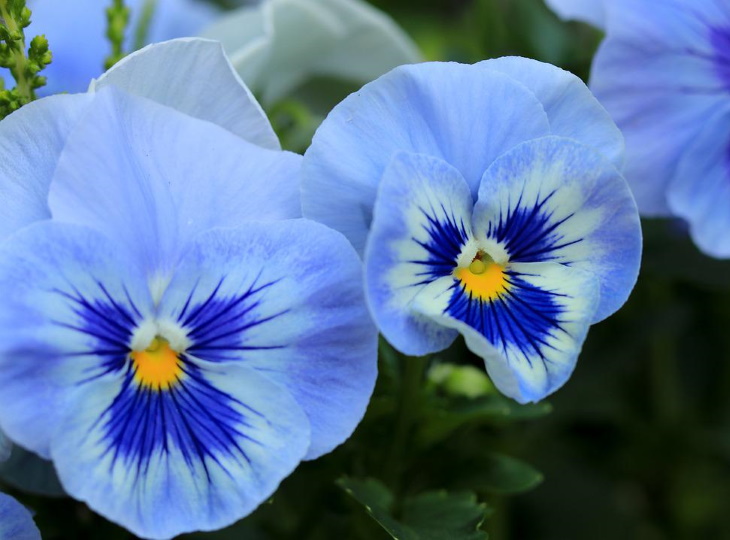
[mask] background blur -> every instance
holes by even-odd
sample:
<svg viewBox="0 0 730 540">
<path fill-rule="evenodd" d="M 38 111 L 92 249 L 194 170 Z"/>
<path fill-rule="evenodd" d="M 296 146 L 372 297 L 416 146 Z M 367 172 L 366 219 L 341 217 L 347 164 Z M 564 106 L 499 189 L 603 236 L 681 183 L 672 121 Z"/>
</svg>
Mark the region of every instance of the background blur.
<svg viewBox="0 0 730 540">
<path fill-rule="evenodd" d="M 317 462 L 304 464 L 284 484 L 272 501 L 240 523 L 222 532 L 188 535 L 200 539 L 386 539 L 390 537 L 334 482 L 343 474 L 378 477 L 405 494 L 425 489 L 471 489 L 491 510 L 483 526 L 492 540 L 639 539 L 730 539 L 730 264 L 701 256 L 688 239 L 681 222 L 645 221 L 645 255 L 639 283 L 628 303 L 617 314 L 592 329 L 572 379 L 544 405 L 517 415 L 525 419 L 516 422 L 491 419 L 448 427 L 449 435 L 430 447 L 399 458 L 405 464 L 390 471 L 383 457 L 389 454 L 402 364 L 384 359 L 377 393 L 364 424 L 346 445 Z M 552 63 L 588 79 L 592 55 L 601 40 L 601 33 L 581 23 L 562 23 L 538 0 L 372 0 L 373 4 L 389 14 L 413 37 L 429 60 L 452 60 L 469 63 L 505 55 L 521 55 Z M 268 111 L 287 148 L 303 152 L 321 116 L 353 88 L 329 81 L 313 81 L 290 100 Z M 36 520 L 45 538 L 133 538 L 129 534 L 93 514 L 82 504 L 66 499 L 43 498 L 8 490 L 37 511 Z M 462 347 L 447 354 L 450 362 L 481 367 Z M 429 397 L 418 405 L 424 426 L 432 421 Z M 516 459 L 496 458 L 499 466 L 480 465 L 493 450 Z M 514 472 L 501 482 L 499 472 L 511 468 Z M 482 481 L 483 471 L 490 471 L 491 479 Z"/>
</svg>

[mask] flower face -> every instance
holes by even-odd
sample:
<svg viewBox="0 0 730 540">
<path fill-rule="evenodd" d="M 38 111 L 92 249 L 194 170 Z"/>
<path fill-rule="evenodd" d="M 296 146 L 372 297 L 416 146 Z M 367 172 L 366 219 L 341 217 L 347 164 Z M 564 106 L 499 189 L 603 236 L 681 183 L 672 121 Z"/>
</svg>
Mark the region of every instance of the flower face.
<svg viewBox="0 0 730 540">
<path fill-rule="evenodd" d="M 498 389 L 521 402 L 539 400 L 563 384 L 571 372 L 589 325 L 610 315 L 623 304 L 637 277 L 641 243 L 638 216 L 627 186 L 614 164 L 621 161 L 621 138 L 583 84 L 559 69 L 514 57 L 470 66 L 443 64 L 413 66 L 396 70 L 350 97 L 326 119 L 305 158 L 304 212 L 343 231 L 358 249 L 364 247 L 367 295 L 370 309 L 382 333 L 399 351 L 416 356 L 445 349 L 461 332 L 472 351 L 482 356 Z M 332 188 L 327 202 L 314 197 L 324 187 Z"/>
<path fill-rule="evenodd" d="M 347 439 L 363 415 L 376 377 L 376 335 L 364 304 L 360 261 L 344 237 L 318 224 L 297 218 L 300 156 L 251 144 L 225 128 L 102 84 L 95 93 L 42 100 L 25 114 L 44 119 L 38 128 L 62 124 L 63 130 L 34 132 L 26 141 L 57 141 L 58 151 L 45 154 L 51 178 L 39 196 L 50 216 L 10 234 L 1 248 L 0 287 L 6 300 L 0 310 L 0 385 L 0 425 L 11 439 L 53 462 L 65 490 L 107 517 L 146 538 L 168 538 L 186 531 L 218 529 L 248 514 L 267 498 L 302 459 L 316 459 Z M 6 170 L 2 181 L 12 183 L 12 170 Z"/>
<path fill-rule="evenodd" d="M 30 512 L 14 499 L 6 494 L 0 493 L 0 538 L 10 540 L 41 540 L 40 534 L 34 523 Z"/>
<path fill-rule="evenodd" d="M 276 101 L 312 77 L 319 76 L 332 77 L 361 83 L 368 82 L 400 64 L 419 62 L 421 58 L 414 43 L 389 17 L 361 0 L 267 0 L 256 5 L 243 7 L 219 18 L 203 31 L 202 36 L 221 41 L 241 76 L 252 89 L 261 95 L 264 102 Z"/>
<path fill-rule="evenodd" d="M 689 223 L 692 237 L 702 251 L 714 257 L 730 257 L 730 241 L 725 233 L 730 225 L 730 208 L 727 203 L 730 191 L 730 78 L 727 66 L 730 61 L 730 8 L 726 3 L 710 1 L 693 2 L 627 1 L 608 2 L 607 36 L 595 57 L 592 70 L 591 87 L 626 136 L 627 154 L 625 174 L 635 194 L 640 211 L 647 216 L 679 216 Z"/>
</svg>

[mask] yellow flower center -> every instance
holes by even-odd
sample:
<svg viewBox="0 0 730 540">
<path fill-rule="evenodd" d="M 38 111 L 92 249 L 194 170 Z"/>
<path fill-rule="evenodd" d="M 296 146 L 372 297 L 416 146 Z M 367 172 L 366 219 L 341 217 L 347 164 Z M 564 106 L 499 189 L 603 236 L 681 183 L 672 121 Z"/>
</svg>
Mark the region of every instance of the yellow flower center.
<svg viewBox="0 0 730 540">
<path fill-rule="evenodd" d="M 454 276 L 459 279 L 466 292 L 473 298 L 485 301 L 491 301 L 497 299 L 500 295 L 508 290 L 509 284 L 506 277 L 505 266 L 495 263 L 486 253 L 479 251 L 468 267 L 457 268 L 454 272 Z"/>
<path fill-rule="evenodd" d="M 135 381 L 141 386 L 157 390 L 167 390 L 179 380 L 183 374 L 182 363 L 177 352 L 172 350 L 167 340 L 158 336 L 151 343 L 148 348 L 142 351 L 134 351 L 130 354 L 133 364 Z"/>
</svg>

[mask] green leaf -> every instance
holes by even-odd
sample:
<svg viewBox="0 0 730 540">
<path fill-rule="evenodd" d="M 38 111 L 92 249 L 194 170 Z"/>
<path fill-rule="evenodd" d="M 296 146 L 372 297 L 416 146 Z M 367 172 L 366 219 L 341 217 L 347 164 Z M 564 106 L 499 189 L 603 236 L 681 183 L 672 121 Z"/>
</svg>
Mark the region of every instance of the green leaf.
<svg viewBox="0 0 730 540">
<path fill-rule="evenodd" d="M 487 514 L 487 508 L 485 504 L 477 502 L 475 494 L 468 492 L 458 492 L 434 491 L 407 498 L 403 501 L 401 514 L 396 517 L 396 508 L 393 495 L 382 483 L 374 479 L 359 480 L 343 478 L 337 482 L 340 487 L 365 507 L 366 511 L 396 540 L 486 540 L 488 535 L 479 529 Z"/>
<path fill-rule="evenodd" d="M 470 488 L 501 494 L 516 494 L 532 490 L 542 482 L 544 477 L 540 472 L 530 465 L 518 459 L 495 453 L 487 456 L 485 461 L 475 468 L 475 474 L 470 478 L 469 483 Z"/>
</svg>

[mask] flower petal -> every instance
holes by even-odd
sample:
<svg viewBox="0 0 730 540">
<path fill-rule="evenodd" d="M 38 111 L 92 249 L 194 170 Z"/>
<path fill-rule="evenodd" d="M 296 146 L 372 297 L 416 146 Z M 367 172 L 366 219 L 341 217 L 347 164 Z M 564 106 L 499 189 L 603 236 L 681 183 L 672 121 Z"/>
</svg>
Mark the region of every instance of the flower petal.
<svg viewBox="0 0 730 540">
<path fill-rule="evenodd" d="M 92 91 L 113 85 L 135 95 L 147 98 L 199 119 L 210 121 L 252 143 L 265 148 L 280 150 L 280 144 L 264 112 L 252 94 L 239 78 L 224 53 L 220 43 L 202 39 L 183 38 L 148 46 L 124 58 L 92 84 Z"/>
<path fill-rule="evenodd" d="M 692 142 L 685 150 L 679 162 L 668 192 L 669 203 L 673 212 L 689 222 L 691 236 L 698 247 L 708 255 L 720 258 L 730 258 L 730 239 L 727 233 L 730 228 L 730 209 L 727 202 L 730 198 L 730 103 L 704 121 L 704 126 Z"/>
<path fill-rule="evenodd" d="M 558 14 L 563 19 L 583 21 L 602 29 L 605 25 L 606 14 L 604 4 L 605 0 L 545 0 L 546 4 Z"/>
<path fill-rule="evenodd" d="M 506 290 L 493 300 L 484 300 L 473 297 L 453 278 L 443 278 L 423 290 L 413 303 L 413 308 L 437 322 L 462 333 L 469 348 L 484 359 L 488 373 L 499 390 L 521 403 L 538 401 L 556 390 L 566 382 L 573 370 L 598 301 L 598 291 L 594 277 L 586 273 L 556 263 L 517 263 L 508 265 L 506 272 Z"/>
<path fill-rule="evenodd" d="M 0 493 L 0 539 L 5 540 L 41 540 L 40 532 L 34 523 L 30 512 L 13 498 L 6 494 Z"/>
<path fill-rule="evenodd" d="M 639 218 L 632 196 L 624 179 L 600 153 L 573 140 L 556 137 L 545 137 L 519 145 L 496 160 L 485 173 L 474 210 L 474 230 L 477 238 L 485 237 L 497 242 L 508 254 L 511 262 L 556 262 L 582 270 L 595 276 L 600 284 L 601 300 L 592 322 L 597 322 L 607 317 L 624 304 L 638 276 L 641 253 L 641 232 Z"/>
<path fill-rule="evenodd" d="M 239 363 L 260 373 L 288 390 L 306 413 L 311 427 L 311 446 L 305 458 L 312 459 L 332 450 L 350 435 L 363 416 L 375 383 L 377 335 L 368 315 L 363 296 L 361 264 L 351 247 L 341 235 L 318 224 L 303 219 L 265 224 L 249 224 L 232 229 L 213 230 L 200 235 L 182 260 L 160 305 L 161 315 L 185 330 L 189 340 L 188 353 L 207 362 L 224 364 Z"/>
<path fill-rule="evenodd" d="M 166 539 L 184 532 L 221 528 L 247 515 L 272 494 L 282 479 L 292 472 L 305 454 L 309 441 L 309 426 L 301 408 L 285 389 L 245 366 L 200 364 L 189 358 L 185 361 L 184 376 L 168 389 L 159 390 L 136 385 L 133 374 L 127 373 L 123 380 L 108 378 L 96 380 L 74 391 L 60 429 L 52 440 L 52 456 L 62 482 L 69 494 L 88 503 L 91 508 L 144 538 Z"/>
<path fill-rule="evenodd" d="M 542 104 L 548 117 L 553 135 L 572 138 L 588 146 L 593 147 L 605 156 L 619 169 L 623 168 L 624 152 L 624 138 L 607 112 L 581 80 L 571 73 L 550 64 L 518 57 L 504 57 L 484 61 L 476 65 L 508 75 L 522 84 L 532 91 Z"/>
<path fill-rule="evenodd" d="M 185 246 L 196 233 L 215 226 L 233 226 L 248 220 L 273 220 L 299 216 L 298 171 L 300 156 L 286 152 L 266 150 L 246 142 L 217 126 L 176 112 L 148 100 L 129 95 L 107 87 L 98 92 L 86 115 L 69 137 L 51 185 L 49 203 L 54 219 L 88 226 L 99 230 L 114 240 L 130 260 L 139 263 L 149 275 L 169 275 Z"/>
<path fill-rule="evenodd" d="M 457 334 L 411 311 L 411 303 L 425 286 L 443 276 L 450 276 L 456 267 L 459 256 L 472 237 L 470 222 L 473 203 L 469 187 L 461 174 L 447 163 L 429 156 L 399 152 L 393 159 L 383 174 L 375 206 L 372 227 L 365 253 L 367 297 L 372 314 L 383 335 L 395 348 L 409 355 L 421 355 L 444 349 L 454 340 Z"/>
<path fill-rule="evenodd" d="M 46 219 L 50 216 L 47 201 L 49 185 L 69 133 L 91 100 L 89 96 L 55 96 L 30 103 L 7 117 L 0 124 L 0 195 L 3 201 L 3 210 L 0 216 L 0 239 L 5 237 L 16 230 L 37 220 Z"/>
<path fill-rule="evenodd" d="M 48 459 L 51 439 L 57 429 L 64 410 L 67 389 L 82 381 L 122 370 L 134 327 L 152 310 L 152 302 L 141 274 L 132 266 L 124 264 L 108 238 L 86 228 L 44 221 L 27 227 L 10 237 L 0 248 L 0 337 L 0 425 L 12 440 Z"/>
<path fill-rule="evenodd" d="M 335 107 L 317 131 L 303 162 L 302 198 L 303 214 L 344 233 L 360 253 L 364 249 L 379 181 L 392 157 L 399 150 L 430 155 L 450 163 L 463 175 L 475 196 L 482 173 L 496 157 L 520 142 L 549 134 L 550 128 L 544 109 L 531 91 L 507 76 L 478 67 L 451 63 L 427 63 L 399 67 L 364 87 Z"/>
</svg>

